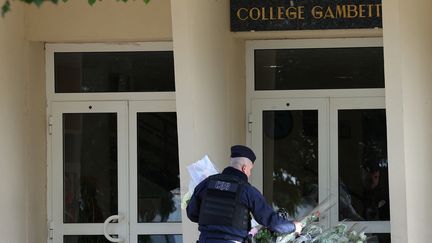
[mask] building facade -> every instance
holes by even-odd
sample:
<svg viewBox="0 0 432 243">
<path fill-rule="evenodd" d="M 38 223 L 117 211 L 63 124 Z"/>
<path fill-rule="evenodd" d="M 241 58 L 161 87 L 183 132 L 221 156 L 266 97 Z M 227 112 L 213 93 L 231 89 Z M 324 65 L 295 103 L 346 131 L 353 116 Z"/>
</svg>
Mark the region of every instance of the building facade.
<svg viewBox="0 0 432 243">
<path fill-rule="evenodd" d="M 93 6 L 77 1 L 56 5 L 48 3 L 40 8 L 13 2 L 12 9 L 0 23 L 1 139 L 1 208 L 4 218 L 1 224 L 2 242 L 106 242 L 105 238 L 127 242 L 194 242 L 198 236 L 197 226 L 188 220 L 180 206 L 181 197 L 188 191 L 190 177 L 186 167 L 207 154 L 219 171 L 228 165 L 230 145 L 247 144 L 257 152 L 257 161 L 251 181 L 275 207 L 284 207 L 296 218 L 326 198 L 336 198 L 337 205 L 327 212 L 321 222 L 329 227 L 347 218 L 375 238 L 375 242 L 427 242 L 432 236 L 428 227 L 432 197 L 430 177 L 432 135 L 428 126 L 432 123 L 431 81 L 432 41 L 430 12 L 432 5 L 429 1 L 382 1 L 383 28 L 362 28 L 247 31 L 230 31 L 230 1 L 184 0 L 180 1 L 154 0 L 147 5 L 135 0 L 126 4 L 107 1 L 98 2 Z M 275 8 L 273 12 L 243 9 L 237 12 L 240 19 L 289 18 L 305 18 L 301 7 L 283 12 Z M 314 8 L 313 18 L 349 17 L 349 12 Z M 380 13 L 375 5 L 358 11 L 366 16 Z"/>
</svg>

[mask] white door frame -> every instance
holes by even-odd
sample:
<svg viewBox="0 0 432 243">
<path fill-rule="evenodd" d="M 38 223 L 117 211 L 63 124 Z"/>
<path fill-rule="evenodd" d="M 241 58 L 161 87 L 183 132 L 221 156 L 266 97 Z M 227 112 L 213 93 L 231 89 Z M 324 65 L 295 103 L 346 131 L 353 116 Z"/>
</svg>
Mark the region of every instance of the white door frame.
<svg viewBox="0 0 432 243">
<path fill-rule="evenodd" d="M 52 149 L 52 171 L 49 171 L 48 177 L 52 179 L 52 216 L 52 220 L 50 225 L 53 229 L 53 242 L 58 243 L 63 242 L 63 235 L 104 235 L 103 223 L 87 224 L 75 223 L 69 224 L 65 224 L 63 218 L 64 213 L 63 206 L 63 174 L 63 129 L 62 114 L 67 113 L 117 113 L 117 124 L 118 170 L 117 174 L 118 178 L 118 214 L 124 217 L 119 223 L 113 223 L 109 225 L 108 230 L 111 234 L 117 234 L 126 241 L 128 240 L 128 232 L 127 225 L 129 212 L 128 211 L 128 193 L 127 189 L 128 183 L 127 158 L 128 160 L 127 145 L 127 103 L 122 101 L 106 102 L 91 101 L 93 102 L 55 102 L 51 103 L 52 125 L 51 145 Z"/>
<path fill-rule="evenodd" d="M 261 101 L 265 102 L 269 99 L 276 99 L 309 98 L 335 98 L 335 102 L 340 98 L 366 98 L 383 100 L 385 96 L 385 91 L 383 88 L 373 89 L 336 89 L 314 90 L 276 90 L 256 91 L 254 87 L 255 74 L 254 71 L 254 56 L 255 50 L 270 49 L 329 48 L 375 47 L 383 47 L 383 39 L 379 37 L 377 38 L 347 38 L 303 39 L 267 40 L 254 40 L 246 41 L 245 59 L 246 65 L 246 111 L 247 115 L 246 128 L 251 124 L 254 130 L 262 126 L 262 124 L 257 124 L 256 106 Z M 389 221 L 381 222 L 375 222 L 369 221 L 375 230 L 374 232 L 390 233 L 390 225 Z M 256 139 L 251 132 L 246 132 L 246 143 L 255 148 L 260 148 L 261 144 L 257 144 Z M 257 171 L 254 183 L 262 188 L 262 183 L 260 177 L 263 173 Z M 335 188 L 334 175 L 335 166 L 330 164 L 334 170 L 330 173 L 329 178 L 333 178 L 329 186 Z M 338 219 L 337 215 L 333 212 L 329 220 L 333 223 Z M 328 140 L 329 144 L 331 139 L 335 139 L 333 133 Z M 329 153 L 335 154 L 333 150 Z M 329 121 L 333 124 L 333 119 Z M 332 156 L 331 161 L 335 161 Z"/>
<path fill-rule="evenodd" d="M 182 223 L 137 223 L 137 193 L 138 189 L 137 180 L 137 130 L 136 121 L 138 112 L 176 112 L 175 101 L 135 101 L 131 102 L 121 101 L 94 101 L 90 102 L 52 102 L 52 118 L 53 130 L 52 139 L 53 153 L 52 174 L 48 176 L 55 182 L 52 189 L 53 220 L 51 225 L 54 229 L 53 242 L 58 243 L 63 242 L 63 235 L 103 235 L 103 224 L 63 224 L 63 182 L 63 160 L 62 113 L 83 113 L 116 112 L 118 120 L 118 184 L 119 182 L 118 196 L 119 214 L 123 215 L 124 219 L 118 224 L 110 224 L 108 229 L 111 234 L 118 234 L 126 242 L 137 243 L 138 235 L 177 234 L 182 235 Z M 89 106 L 93 107 L 89 111 Z"/>
<path fill-rule="evenodd" d="M 172 42 L 162 42 L 139 42 L 117 43 L 49 43 L 45 45 L 46 75 L 47 106 L 47 119 L 50 124 L 59 124 L 59 118 L 51 115 L 55 113 L 62 112 L 63 107 L 68 107 L 75 102 L 81 104 L 90 103 L 94 104 L 98 102 L 108 105 L 107 110 L 110 111 L 116 107 L 114 104 L 120 102 L 126 104 L 121 116 L 122 130 L 118 138 L 127 143 L 131 141 L 128 129 L 129 121 L 127 103 L 128 100 L 136 110 L 142 109 L 160 111 L 175 111 L 175 92 L 128 92 L 106 93 L 54 93 L 54 87 L 55 83 L 54 62 L 55 53 L 68 52 L 120 52 L 143 51 L 173 51 Z M 48 225 L 49 231 L 48 242 L 52 242 L 51 238 L 57 239 L 62 226 L 63 211 L 54 208 L 54 205 L 62 205 L 57 200 L 63 200 L 63 196 L 56 192 L 62 185 L 58 184 L 62 179 L 63 172 L 59 173 L 59 169 L 54 161 L 59 160 L 59 154 L 63 152 L 56 149 L 56 144 L 62 143 L 61 138 L 56 138 L 50 134 L 51 127 L 55 131 L 60 128 L 55 126 L 49 125 L 50 129 L 47 129 L 47 136 L 48 140 L 47 145 L 47 197 Z M 150 232 L 154 234 L 161 233 L 181 233 L 181 228 L 178 224 L 170 223 L 168 232 L 161 230 L 153 224 L 146 225 L 145 230 L 142 225 L 130 227 L 131 233 L 135 233 Z M 71 234 L 85 232 L 82 234 L 90 234 L 90 232 L 97 232 L 101 233 L 101 225 L 87 225 L 83 227 L 68 226 L 66 230 Z M 127 147 L 118 155 L 122 157 L 121 163 L 122 173 L 128 174 L 131 166 L 128 162 L 131 151 L 127 151 Z M 130 192 L 126 187 L 126 194 L 121 196 L 124 200 L 123 204 L 128 211 L 132 203 L 129 198 Z M 116 224 L 111 224 L 108 229 L 112 232 L 118 232 Z M 126 222 L 130 222 L 131 212 L 125 211 Z M 126 181 L 121 182 L 129 187 L 131 181 L 126 177 Z M 129 231 L 125 234 L 129 238 Z M 86 111 L 83 107 L 82 111 Z M 163 110 L 155 110 L 159 108 Z"/>
</svg>

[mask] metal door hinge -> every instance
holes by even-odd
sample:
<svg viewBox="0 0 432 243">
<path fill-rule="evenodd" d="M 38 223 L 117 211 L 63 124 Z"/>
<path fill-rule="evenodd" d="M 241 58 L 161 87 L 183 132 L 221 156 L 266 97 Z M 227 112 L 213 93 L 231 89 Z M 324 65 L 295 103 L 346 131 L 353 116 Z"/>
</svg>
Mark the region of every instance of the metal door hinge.
<svg viewBox="0 0 432 243">
<path fill-rule="evenodd" d="M 252 117 L 252 113 L 248 113 L 248 132 L 252 132 L 252 126 L 253 122 Z"/>
<path fill-rule="evenodd" d="M 48 129 L 49 135 L 52 135 L 53 131 L 53 129 L 52 116 L 49 116 L 48 119 Z"/>
<path fill-rule="evenodd" d="M 48 238 L 49 240 L 53 240 L 54 235 L 54 231 L 53 222 L 49 222 L 48 229 Z"/>
</svg>

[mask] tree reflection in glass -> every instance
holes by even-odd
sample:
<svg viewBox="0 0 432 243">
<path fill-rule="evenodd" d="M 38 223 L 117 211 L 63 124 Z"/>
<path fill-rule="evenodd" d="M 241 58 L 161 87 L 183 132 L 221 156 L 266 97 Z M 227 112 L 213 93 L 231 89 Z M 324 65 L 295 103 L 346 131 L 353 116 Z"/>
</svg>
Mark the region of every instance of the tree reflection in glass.
<svg viewBox="0 0 432 243">
<path fill-rule="evenodd" d="M 273 205 L 276 209 L 285 208 L 290 218 L 297 218 L 304 215 L 317 205 L 318 197 L 318 110 L 297 110 L 295 111 L 263 111 L 263 156 L 264 178 L 264 195 L 268 201 L 273 203 Z"/>
</svg>

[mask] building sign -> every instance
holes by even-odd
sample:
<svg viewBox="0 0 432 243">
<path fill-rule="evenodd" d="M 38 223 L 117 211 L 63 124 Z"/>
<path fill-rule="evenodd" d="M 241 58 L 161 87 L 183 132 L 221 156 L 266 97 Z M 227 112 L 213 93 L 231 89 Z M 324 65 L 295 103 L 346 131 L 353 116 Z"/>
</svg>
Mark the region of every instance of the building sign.
<svg viewBox="0 0 432 243">
<path fill-rule="evenodd" d="M 382 28 L 382 7 L 381 0 L 231 0 L 231 31 L 243 31 L 298 30 L 337 29 L 376 28 Z"/>
</svg>

